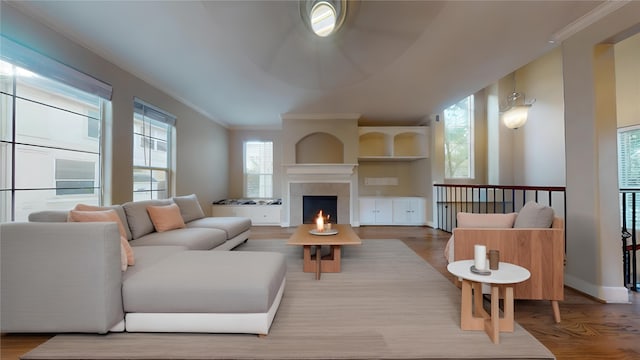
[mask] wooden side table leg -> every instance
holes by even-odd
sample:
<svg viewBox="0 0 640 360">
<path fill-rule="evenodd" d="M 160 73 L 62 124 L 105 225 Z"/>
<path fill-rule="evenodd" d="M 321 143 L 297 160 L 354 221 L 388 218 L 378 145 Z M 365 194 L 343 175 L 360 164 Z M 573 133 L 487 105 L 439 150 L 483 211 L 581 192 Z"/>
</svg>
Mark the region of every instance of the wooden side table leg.
<svg viewBox="0 0 640 360">
<path fill-rule="evenodd" d="M 485 330 L 494 344 L 499 344 L 500 323 L 499 294 L 499 287 L 495 285 L 491 285 L 491 315 L 489 320 L 485 320 Z"/>
<path fill-rule="evenodd" d="M 504 312 L 503 310 L 504 317 L 500 324 L 500 331 L 505 332 L 514 332 L 514 290 L 512 286 L 506 286 L 504 289 L 504 306 L 503 304 Z"/>
<path fill-rule="evenodd" d="M 479 316 L 473 312 L 474 306 L 473 302 L 475 295 L 472 294 L 472 288 L 476 288 L 476 283 L 462 279 L 461 304 L 461 330 L 484 330 L 484 316 Z M 481 314 L 485 313 L 483 308 Z"/>
</svg>

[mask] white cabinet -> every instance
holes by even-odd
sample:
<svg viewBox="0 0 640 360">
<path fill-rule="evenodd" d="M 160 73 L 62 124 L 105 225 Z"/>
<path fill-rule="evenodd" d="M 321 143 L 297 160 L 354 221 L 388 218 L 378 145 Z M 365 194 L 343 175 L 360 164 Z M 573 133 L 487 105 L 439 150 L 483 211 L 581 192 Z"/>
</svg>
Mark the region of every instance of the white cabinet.
<svg viewBox="0 0 640 360">
<path fill-rule="evenodd" d="M 425 205 L 425 199 L 420 197 L 362 197 L 359 199 L 360 211 L 360 225 L 411 225 L 416 226 L 421 225 L 425 225 L 424 213 Z"/>
<path fill-rule="evenodd" d="M 360 198 L 359 204 L 360 206 L 360 224 L 365 225 L 390 225 L 392 222 L 392 200 L 389 198 Z"/>
<path fill-rule="evenodd" d="M 280 225 L 281 205 L 212 205 L 212 216 L 236 216 L 247 217 L 251 219 L 253 225 L 259 226 L 272 225 Z"/>
<path fill-rule="evenodd" d="M 424 214 L 425 202 L 423 198 L 398 198 L 392 200 L 393 216 L 393 223 L 396 225 L 424 225 L 425 223 Z"/>
</svg>

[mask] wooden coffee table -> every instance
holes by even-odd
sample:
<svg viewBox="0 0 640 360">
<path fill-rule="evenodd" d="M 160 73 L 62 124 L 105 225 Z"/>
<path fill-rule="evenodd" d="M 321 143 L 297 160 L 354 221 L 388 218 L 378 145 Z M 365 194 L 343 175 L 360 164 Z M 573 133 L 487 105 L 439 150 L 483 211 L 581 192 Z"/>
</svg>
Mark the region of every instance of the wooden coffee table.
<svg viewBox="0 0 640 360">
<path fill-rule="evenodd" d="M 346 224 L 333 224 L 331 229 L 339 232 L 334 235 L 314 235 L 309 232 L 315 228 L 315 224 L 304 224 L 299 226 L 289 239 L 287 244 L 292 245 L 299 245 L 303 246 L 303 272 L 316 272 L 316 280 L 319 280 L 322 272 L 341 272 L 341 246 L 346 245 L 359 245 L 362 243 L 360 238 L 356 235 L 350 225 Z M 328 255 L 322 256 L 321 247 L 324 245 L 331 247 Z M 315 247 L 315 255 L 312 259 L 311 251 L 311 247 Z"/>
</svg>

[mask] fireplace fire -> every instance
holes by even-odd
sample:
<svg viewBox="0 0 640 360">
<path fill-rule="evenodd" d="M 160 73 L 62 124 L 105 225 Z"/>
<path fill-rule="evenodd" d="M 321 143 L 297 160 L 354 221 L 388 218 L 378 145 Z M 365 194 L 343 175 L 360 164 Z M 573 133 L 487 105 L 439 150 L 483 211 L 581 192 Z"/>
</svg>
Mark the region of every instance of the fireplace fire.
<svg viewBox="0 0 640 360">
<path fill-rule="evenodd" d="M 328 222 L 329 218 L 332 223 L 337 223 L 337 203 L 338 199 L 337 196 L 311 196 L 305 195 L 303 198 L 303 206 L 302 210 L 303 214 L 303 223 L 308 224 L 317 224 L 319 214 L 322 213 L 323 224 Z"/>
</svg>

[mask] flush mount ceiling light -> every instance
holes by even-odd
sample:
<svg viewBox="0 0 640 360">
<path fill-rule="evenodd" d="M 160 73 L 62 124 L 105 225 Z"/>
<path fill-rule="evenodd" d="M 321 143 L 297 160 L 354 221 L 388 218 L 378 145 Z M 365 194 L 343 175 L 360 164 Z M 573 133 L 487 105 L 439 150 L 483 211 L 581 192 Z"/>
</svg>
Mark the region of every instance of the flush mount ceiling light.
<svg viewBox="0 0 640 360">
<path fill-rule="evenodd" d="M 347 6 L 347 0 L 304 0 L 299 2 L 300 6 L 300 13 L 304 22 L 311 30 L 314 34 L 320 37 L 327 37 L 335 33 L 341 26 L 345 18 Z"/>
</svg>

